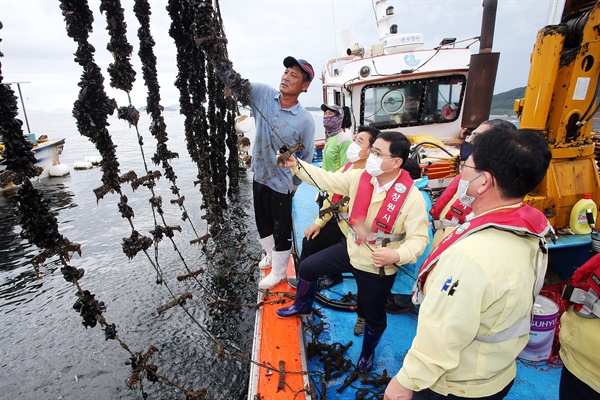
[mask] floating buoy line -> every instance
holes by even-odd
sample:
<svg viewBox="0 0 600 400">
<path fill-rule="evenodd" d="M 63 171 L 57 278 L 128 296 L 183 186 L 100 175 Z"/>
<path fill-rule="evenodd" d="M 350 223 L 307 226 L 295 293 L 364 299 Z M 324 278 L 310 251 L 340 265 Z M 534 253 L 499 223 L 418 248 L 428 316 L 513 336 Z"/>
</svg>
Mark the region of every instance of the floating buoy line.
<svg viewBox="0 0 600 400">
<path fill-rule="evenodd" d="M 87 40 L 92 29 L 93 15 L 87 0 L 59 0 L 67 33 L 76 43 L 75 61 L 82 67 L 79 96 L 74 103 L 73 113 L 79 132 L 94 144 L 100 155 L 77 165 L 74 169 L 86 169 L 99 162 L 102 173 L 102 185 L 93 190 L 98 203 L 110 192 L 119 195 L 118 211 L 129 223 L 131 231 L 121 244 L 123 252 L 131 260 L 142 252 L 156 273 L 156 283 L 167 290 L 173 300 L 157 308 L 158 315 L 178 305 L 213 343 L 220 358 L 229 355 L 281 374 L 292 373 L 310 374 L 308 371 L 285 371 L 270 363 L 252 360 L 233 345 L 223 343 L 206 329 L 186 307 L 186 301 L 194 297 L 192 292 L 175 293 L 164 276 L 159 256 L 159 242 L 169 240 L 186 272 L 177 276 L 177 281 L 192 280 L 210 300 L 206 305 L 258 309 L 264 304 L 236 304 L 213 293 L 197 278 L 205 269 L 191 270 L 174 239 L 181 226 L 168 224 L 164 216 L 163 199 L 154 190 L 159 179 L 167 177 L 174 198 L 169 202 L 181 209 L 181 219 L 190 225 L 196 238 L 189 242 L 200 246 L 209 263 L 226 264 L 232 271 L 243 255 L 244 245 L 231 249 L 222 237 L 234 235 L 226 214 L 239 190 L 237 136 L 234 126 L 238 102 L 246 106 L 249 102 L 250 86 L 232 67 L 227 55 L 226 42 L 218 1 L 182 0 L 168 0 L 167 9 L 172 21 L 169 32 L 176 45 L 178 74 L 175 83 L 180 93 L 180 111 L 185 117 L 184 129 L 187 150 L 198 171 L 194 184 L 199 186 L 208 232 L 200 236 L 189 217 L 171 161 L 180 156 L 168 148 L 167 128 L 163 117 L 150 20 L 151 10 L 148 0 L 135 0 L 133 9 L 140 26 L 137 33 L 144 82 L 148 92 L 146 108 L 151 118 L 149 130 L 156 141 L 156 150 L 150 160 L 161 167 L 163 172 L 149 168 L 143 148 L 144 140 L 138 127 L 139 113 L 132 103 L 130 95 L 136 75 L 130 61 L 133 46 L 127 42 L 124 12 L 120 0 L 100 0 L 100 10 L 106 17 L 110 41 L 106 47 L 115 59 L 107 69 L 112 87 L 126 92 L 129 104 L 120 107 L 105 93 L 103 72 L 94 59 L 95 49 Z M 151 359 L 159 349 L 150 344 L 145 351 L 133 351 L 118 334 L 117 325 L 105 319 L 106 305 L 80 284 L 86 270 L 69 265 L 75 253 L 82 257 L 81 245 L 72 242 L 59 232 L 57 220 L 48 208 L 48 202 L 30 181 L 42 173 L 31 150 L 32 145 L 24 136 L 18 116 L 17 97 L 8 84 L 4 86 L 0 63 L 0 131 L 6 144 L 2 155 L 8 168 L 0 174 L 0 187 L 12 182 L 20 186 L 12 200 L 22 228 L 20 235 L 42 251 L 31 260 L 38 279 L 44 262 L 52 257 L 58 257 L 64 279 L 77 288 L 74 306 L 86 328 L 101 325 L 106 340 L 116 340 L 129 355 L 131 374 L 125 384 L 131 389 L 138 388 L 145 399 L 144 381 L 163 384 L 179 390 L 190 400 L 215 398 L 204 388 L 186 388 L 168 379 Z M 108 129 L 108 118 L 116 111 L 119 119 L 126 120 L 136 133 L 144 168 L 143 176 L 131 171 L 121 174 L 116 148 Z M 309 325 L 313 339 L 309 345 L 312 354 L 327 354 L 326 371 L 316 382 L 312 373 L 314 388 L 304 388 L 316 396 L 316 390 L 324 396 L 327 378 L 354 366 L 342 355 L 350 344 L 327 347 L 317 341 L 323 325 Z M 139 233 L 134 224 L 135 213 L 122 190 L 124 183 L 133 189 L 148 188 L 154 224 L 149 237 Z M 215 66 L 230 70 L 233 86 L 230 92 L 214 74 Z M 385 373 L 382 381 L 375 378 L 375 397 L 381 397 Z M 259 259 L 253 259 L 256 268 Z"/>
</svg>

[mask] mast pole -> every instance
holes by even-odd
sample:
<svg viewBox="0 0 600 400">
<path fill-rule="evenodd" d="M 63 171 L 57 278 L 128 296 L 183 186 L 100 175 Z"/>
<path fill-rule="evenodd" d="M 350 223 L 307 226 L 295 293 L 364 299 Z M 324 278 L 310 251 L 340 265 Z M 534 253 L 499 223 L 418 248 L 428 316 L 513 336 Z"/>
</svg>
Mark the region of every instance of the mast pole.
<svg viewBox="0 0 600 400">
<path fill-rule="evenodd" d="M 24 115 L 28 133 L 29 134 L 31 133 L 27 115 L 23 98 L 20 85 L 20 82 L 16 82 L 22 106 L 23 113 Z"/>
</svg>

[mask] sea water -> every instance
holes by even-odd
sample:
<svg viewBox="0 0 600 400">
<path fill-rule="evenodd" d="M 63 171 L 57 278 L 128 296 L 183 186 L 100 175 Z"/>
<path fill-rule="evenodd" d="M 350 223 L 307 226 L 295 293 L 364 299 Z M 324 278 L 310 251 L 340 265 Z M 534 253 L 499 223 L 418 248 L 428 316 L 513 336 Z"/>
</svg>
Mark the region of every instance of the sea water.
<svg viewBox="0 0 600 400">
<path fill-rule="evenodd" d="M 60 232 L 70 240 L 81 244 L 82 256 L 75 255 L 70 265 L 86 270 L 80 284 L 106 304 L 105 318 L 116 325 L 119 337 L 135 352 L 145 352 L 150 344 L 160 349 L 151 362 L 158 366 L 158 371 L 173 382 L 189 389 L 207 388 L 210 399 L 242 399 L 246 398 L 249 363 L 232 356 L 218 357 L 215 346 L 206 335 L 178 306 L 159 315 L 155 309 L 173 299 L 165 286 L 156 284 L 156 272 L 142 252 L 130 261 L 121 250 L 121 240 L 132 232 L 129 223 L 121 217 L 117 207 L 119 196 L 111 193 L 98 202 L 92 190 L 102 185 L 100 168 L 88 170 L 71 170 L 70 175 L 42 180 L 34 184 L 49 201 L 49 208 L 57 218 Z M 74 286 L 63 279 L 56 257 L 49 259 L 41 269 L 38 280 L 30 261 L 40 251 L 19 236 L 21 228 L 9 197 L 0 197 L 0 399 L 87 399 L 142 399 L 140 390 L 130 391 L 125 383 L 130 374 L 129 355 L 115 340 L 106 341 L 100 326 L 86 329 L 81 323 L 81 317 L 72 307 L 76 299 Z M 187 303 L 192 314 L 209 333 L 234 349 L 250 357 L 255 311 L 244 308 L 207 307 L 210 298 L 191 282 L 177 283 L 175 276 L 186 272 L 166 238 L 158 247 L 161 264 L 169 287 L 178 295 L 189 289 L 195 297 Z M 194 236 L 188 223 L 181 220 L 181 210 L 168 202 L 172 197 L 167 180 L 162 177 L 156 189 L 162 197 L 167 224 L 181 226 L 184 232 L 175 234 L 175 241 L 193 271 L 204 266 L 208 271 L 200 277 L 201 282 L 212 292 L 235 303 L 254 303 L 256 299 L 256 283 L 252 273 L 244 284 L 233 285 L 223 278 L 223 271 L 208 264 L 198 245 L 189 245 Z M 180 154 L 172 163 L 189 215 L 200 235 L 206 234 L 206 226 L 201 217 L 199 188 L 194 186 L 198 169 L 188 156 L 184 140 L 183 117 L 176 112 L 164 112 L 170 149 Z M 88 139 L 80 135 L 70 114 L 31 114 L 28 119 L 35 134 L 66 139 L 61 161 L 70 165 L 98 153 Z M 122 173 L 132 170 L 142 176 L 144 170 L 135 130 L 115 117 L 111 117 L 109 130 L 114 141 Z M 134 224 L 140 233 L 147 235 L 153 224 L 147 188 L 139 188 L 134 193 L 128 185 L 122 187 L 135 213 Z M 247 238 L 245 251 L 257 258 L 260 251 L 256 242 L 251 202 L 250 173 L 240 180 L 241 199 L 247 214 L 238 227 Z M 149 117 L 143 112 L 139 124 L 149 169 L 159 169 L 150 162 L 156 140 L 148 133 Z M 144 386 L 152 399 L 184 399 L 182 392 L 145 381 Z M 244 256 L 234 270 L 241 274 L 251 269 L 253 262 Z"/>
</svg>

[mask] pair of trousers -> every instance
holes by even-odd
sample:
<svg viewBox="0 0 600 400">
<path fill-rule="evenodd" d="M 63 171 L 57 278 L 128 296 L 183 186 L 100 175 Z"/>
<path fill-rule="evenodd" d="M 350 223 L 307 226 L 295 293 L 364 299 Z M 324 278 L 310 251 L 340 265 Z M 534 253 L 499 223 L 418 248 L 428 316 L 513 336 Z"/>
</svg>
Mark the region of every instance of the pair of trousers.
<svg viewBox="0 0 600 400">
<path fill-rule="evenodd" d="M 345 237 L 340 229 L 336 219 L 332 218 L 321 230 L 319 234 L 314 238 L 311 239 L 303 238 L 300 259 L 301 262 L 309 256 L 340 242 Z"/>
<path fill-rule="evenodd" d="M 387 326 L 387 319 L 385 308 L 396 274 L 390 275 L 380 278 L 378 274 L 356 269 L 352 266 L 347 249 L 347 241 L 345 238 L 338 243 L 308 257 L 301 263 L 299 276 L 306 281 L 314 282 L 323 275 L 332 275 L 336 273 L 351 272 L 355 277 L 358 290 L 358 315 L 365 318 L 367 324 L 375 331 L 384 330 Z"/>
<path fill-rule="evenodd" d="M 282 251 L 289 250 L 292 245 L 291 241 L 292 233 L 292 198 L 294 196 L 290 193 L 286 194 L 280 193 L 260 183 L 253 181 L 253 201 L 255 216 L 255 220 L 259 236 L 262 238 L 274 235 L 275 251 Z"/>
<path fill-rule="evenodd" d="M 462 397 L 451 395 L 445 396 L 432 391 L 431 389 L 425 389 L 421 391 L 415 392 L 413 394 L 412 400 L 455 400 L 464 399 L 493 400 L 503 400 L 510 390 L 514 382 L 514 379 L 503 389 L 499 392 L 493 395 L 484 397 L 474 398 L 470 398 Z"/>
<path fill-rule="evenodd" d="M 596 400 L 600 399 L 600 393 L 596 391 L 578 378 L 563 365 L 561 376 L 559 391 L 559 400 Z"/>
</svg>

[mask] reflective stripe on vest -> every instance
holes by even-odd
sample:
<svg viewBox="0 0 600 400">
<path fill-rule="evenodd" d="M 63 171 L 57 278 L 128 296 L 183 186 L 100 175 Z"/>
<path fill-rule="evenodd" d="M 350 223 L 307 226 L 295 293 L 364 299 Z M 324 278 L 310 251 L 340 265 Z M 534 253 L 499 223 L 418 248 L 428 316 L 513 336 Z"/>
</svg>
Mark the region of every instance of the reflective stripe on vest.
<svg viewBox="0 0 600 400">
<path fill-rule="evenodd" d="M 518 235 L 533 237 L 539 240 L 539 247 L 535 261 L 535 281 L 532 295 L 534 299 L 540 291 L 543 284 L 547 263 L 547 244 L 544 236 L 550 232 L 552 228 L 542 212 L 527 205 L 522 205 L 518 208 L 508 211 L 495 212 L 476 217 L 458 227 L 441 242 L 425 261 L 419 271 L 417 279 L 413 288 L 413 302 L 420 305 L 425 297 L 423 291 L 427 277 L 435 267 L 443 252 L 457 242 L 483 229 L 493 228 L 511 232 Z M 530 314 L 518 321 L 513 325 L 502 331 L 489 335 L 475 337 L 480 341 L 490 343 L 496 343 L 524 335 L 529 332 L 532 315 L 530 311 Z"/>
</svg>

